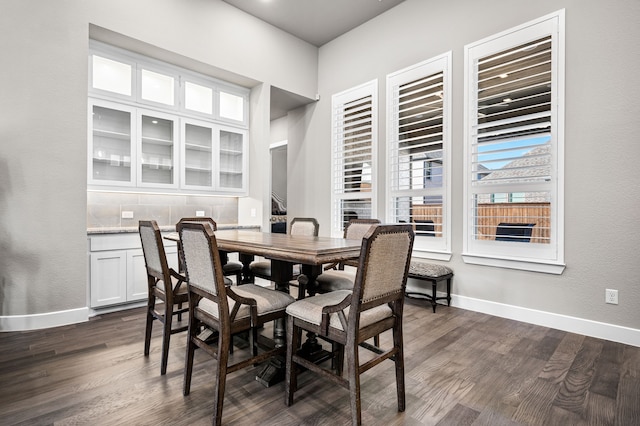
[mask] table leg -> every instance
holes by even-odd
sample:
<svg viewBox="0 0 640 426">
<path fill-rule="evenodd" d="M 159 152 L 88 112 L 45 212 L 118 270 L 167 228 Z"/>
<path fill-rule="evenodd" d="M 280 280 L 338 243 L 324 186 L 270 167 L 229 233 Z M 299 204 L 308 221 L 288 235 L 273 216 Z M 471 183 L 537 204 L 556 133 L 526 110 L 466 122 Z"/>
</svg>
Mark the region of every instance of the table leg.
<svg viewBox="0 0 640 426">
<path fill-rule="evenodd" d="M 239 261 L 243 264 L 242 277 L 242 284 L 251 283 L 255 281 L 253 275 L 250 270 L 250 265 L 254 259 L 254 255 L 245 253 L 239 253 Z"/>
<path fill-rule="evenodd" d="M 322 348 L 318 341 L 315 333 L 307 332 L 307 340 L 302 345 L 297 354 L 315 363 L 320 363 L 332 357 L 332 354 Z M 316 279 L 322 272 L 322 265 L 302 265 L 302 273 L 308 278 L 306 291 L 311 296 L 315 295 L 317 286 Z M 306 289 L 300 288 L 300 292 Z"/>
<path fill-rule="evenodd" d="M 269 362 L 255 378 L 267 388 L 284 380 L 285 372 L 285 361 L 283 356 L 276 356 L 271 358 Z M 289 282 L 292 278 L 293 272 L 293 265 L 291 262 L 271 260 L 271 278 L 275 283 L 275 287 L 276 291 L 289 292 Z M 286 346 L 286 331 L 284 319 L 277 319 L 274 323 L 274 342 L 276 347 L 281 347 Z"/>
</svg>

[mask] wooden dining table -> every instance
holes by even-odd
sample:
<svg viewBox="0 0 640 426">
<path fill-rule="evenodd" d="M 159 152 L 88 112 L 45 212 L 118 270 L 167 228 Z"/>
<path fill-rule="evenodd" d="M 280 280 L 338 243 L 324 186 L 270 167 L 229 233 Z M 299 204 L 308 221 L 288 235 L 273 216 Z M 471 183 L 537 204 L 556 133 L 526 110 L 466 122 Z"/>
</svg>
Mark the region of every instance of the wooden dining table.
<svg viewBox="0 0 640 426">
<path fill-rule="evenodd" d="M 315 279 L 323 272 L 323 265 L 359 257 L 362 241 L 340 238 L 259 232 L 246 230 L 222 230 L 214 232 L 219 250 L 239 253 L 239 259 L 243 264 L 243 282 L 254 281 L 248 268 L 255 255 L 271 260 L 271 278 L 275 285 L 275 290 L 289 293 L 289 283 L 293 278 L 293 264 L 302 264 L 301 272 L 308 277 L 307 289 L 299 287 L 299 298 L 305 297 L 305 291 L 311 295 L 315 294 Z M 267 387 L 282 380 L 284 369 L 283 360 L 274 360 L 258 375 L 257 379 Z M 309 336 L 301 350 L 311 358 L 318 360 L 322 359 L 322 349 L 313 336 Z M 274 341 L 276 345 L 286 345 L 285 325 L 283 320 L 276 320 L 274 327 Z M 179 241 L 178 233 L 171 233 L 164 238 Z"/>
</svg>

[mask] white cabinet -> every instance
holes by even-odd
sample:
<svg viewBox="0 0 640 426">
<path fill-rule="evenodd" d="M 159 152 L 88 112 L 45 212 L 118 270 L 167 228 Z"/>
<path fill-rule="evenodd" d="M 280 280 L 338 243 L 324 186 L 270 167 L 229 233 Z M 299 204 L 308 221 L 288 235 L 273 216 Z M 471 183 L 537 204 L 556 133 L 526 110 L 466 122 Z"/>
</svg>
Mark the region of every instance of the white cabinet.
<svg viewBox="0 0 640 426">
<path fill-rule="evenodd" d="M 135 127 L 136 113 L 134 108 L 114 103 L 103 101 L 105 102 L 89 102 L 89 109 L 88 180 L 89 184 L 107 184 L 115 186 L 132 186 L 135 182 Z"/>
<path fill-rule="evenodd" d="M 125 250 L 114 250 L 90 254 L 90 280 L 91 284 L 90 293 L 91 307 L 99 307 L 122 303 L 126 302 L 127 275 L 126 264 L 127 258 Z"/>
<path fill-rule="evenodd" d="M 124 234 L 105 234 L 90 236 L 90 303 L 92 308 L 97 308 L 144 300 L 147 298 L 147 278 L 144 257 L 138 233 L 126 233 Z M 178 265 L 176 242 L 164 240 L 165 250 L 169 266 L 177 271 Z"/>
<path fill-rule="evenodd" d="M 140 137 L 137 144 L 138 150 L 138 186 L 142 187 L 177 188 L 177 158 L 176 125 L 177 118 L 163 113 L 143 110 L 139 110 L 138 115 L 138 121 Z"/>
<path fill-rule="evenodd" d="M 186 190 L 200 192 L 236 195 L 246 195 L 248 179 L 248 132 L 243 129 L 147 109 L 133 107 L 119 103 L 96 99 L 90 99 L 88 182 L 89 186 L 129 187 L 133 189 L 172 191 Z"/>
<path fill-rule="evenodd" d="M 217 192 L 246 193 L 247 187 L 247 132 L 243 130 L 190 119 L 182 119 L 182 145 L 181 188 L 191 190 L 207 190 Z"/>
</svg>

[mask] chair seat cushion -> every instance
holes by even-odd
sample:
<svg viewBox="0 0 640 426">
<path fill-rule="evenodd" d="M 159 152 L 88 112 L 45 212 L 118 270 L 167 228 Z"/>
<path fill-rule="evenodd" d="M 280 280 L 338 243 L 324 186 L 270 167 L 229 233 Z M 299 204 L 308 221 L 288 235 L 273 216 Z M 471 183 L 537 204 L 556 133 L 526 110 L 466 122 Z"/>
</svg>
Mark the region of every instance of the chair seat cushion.
<svg viewBox="0 0 640 426">
<path fill-rule="evenodd" d="M 310 297 L 297 301 L 289 305 L 286 310 L 287 314 L 316 325 L 320 325 L 322 318 L 322 309 L 326 306 L 336 305 L 353 292 L 346 290 L 339 290 Z M 360 316 L 360 329 L 381 320 L 392 316 L 392 311 L 388 304 L 384 304 L 362 312 Z M 338 315 L 334 313 L 330 318 L 330 326 L 338 330 L 344 331 Z M 344 312 L 348 321 L 349 308 L 345 308 Z"/>
<path fill-rule="evenodd" d="M 438 264 L 430 263 L 423 261 L 415 260 L 411 260 L 409 271 L 409 276 L 416 278 L 438 278 L 443 276 L 448 275 L 453 273 L 452 269 L 446 266 Z"/>
<path fill-rule="evenodd" d="M 224 265 L 223 266 L 223 270 L 225 274 L 235 273 L 243 270 L 243 266 L 241 263 L 235 262 L 228 262 Z"/>
<path fill-rule="evenodd" d="M 356 273 L 351 271 L 337 270 L 329 270 L 324 272 L 316 278 L 317 288 L 317 293 L 326 293 L 339 290 L 352 290 L 354 285 Z"/>
<path fill-rule="evenodd" d="M 270 279 L 271 275 L 271 261 L 257 261 L 250 264 L 250 269 L 252 273 L 256 276 L 266 279 Z M 295 277 L 301 274 L 301 268 L 299 264 L 293 264 L 293 276 Z"/>
<path fill-rule="evenodd" d="M 263 315 L 285 309 L 289 304 L 295 301 L 293 297 L 283 292 L 277 291 L 251 284 L 242 285 L 233 287 L 233 292 L 242 297 L 254 299 L 256 302 L 258 315 Z M 216 302 L 203 298 L 198 305 L 198 309 L 211 315 L 215 318 L 218 318 L 218 307 Z M 250 309 L 248 305 L 242 305 L 236 315 L 236 319 L 247 318 L 250 314 Z M 236 302 L 228 296 L 229 309 L 231 310 Z"/>
</svg>

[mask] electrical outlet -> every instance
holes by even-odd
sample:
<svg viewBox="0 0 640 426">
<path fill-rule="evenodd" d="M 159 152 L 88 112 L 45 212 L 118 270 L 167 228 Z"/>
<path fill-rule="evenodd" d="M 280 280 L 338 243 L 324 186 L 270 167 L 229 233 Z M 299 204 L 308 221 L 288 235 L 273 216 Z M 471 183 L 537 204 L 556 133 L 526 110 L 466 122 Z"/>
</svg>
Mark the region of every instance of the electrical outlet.
<svg viewBox="0 0 640 426">
<path fill-rule="evenodd" d="M 196 217 L 204 217 L 205 215 L 205 211 L 197 210 L 195 214 L 196 214 Z"/>
<path fill-rule="evenodd" d="M 606 289 L 605 292 L 605 302 L 608 304 L 618 304 L 618 290 L 612 289 Z"/>
<path fill-rule="evenodd" d="M 122 211 L 121 216 L 124 219 L 133 219 L 134 215 L 133 211 Z"/>
</svg>

